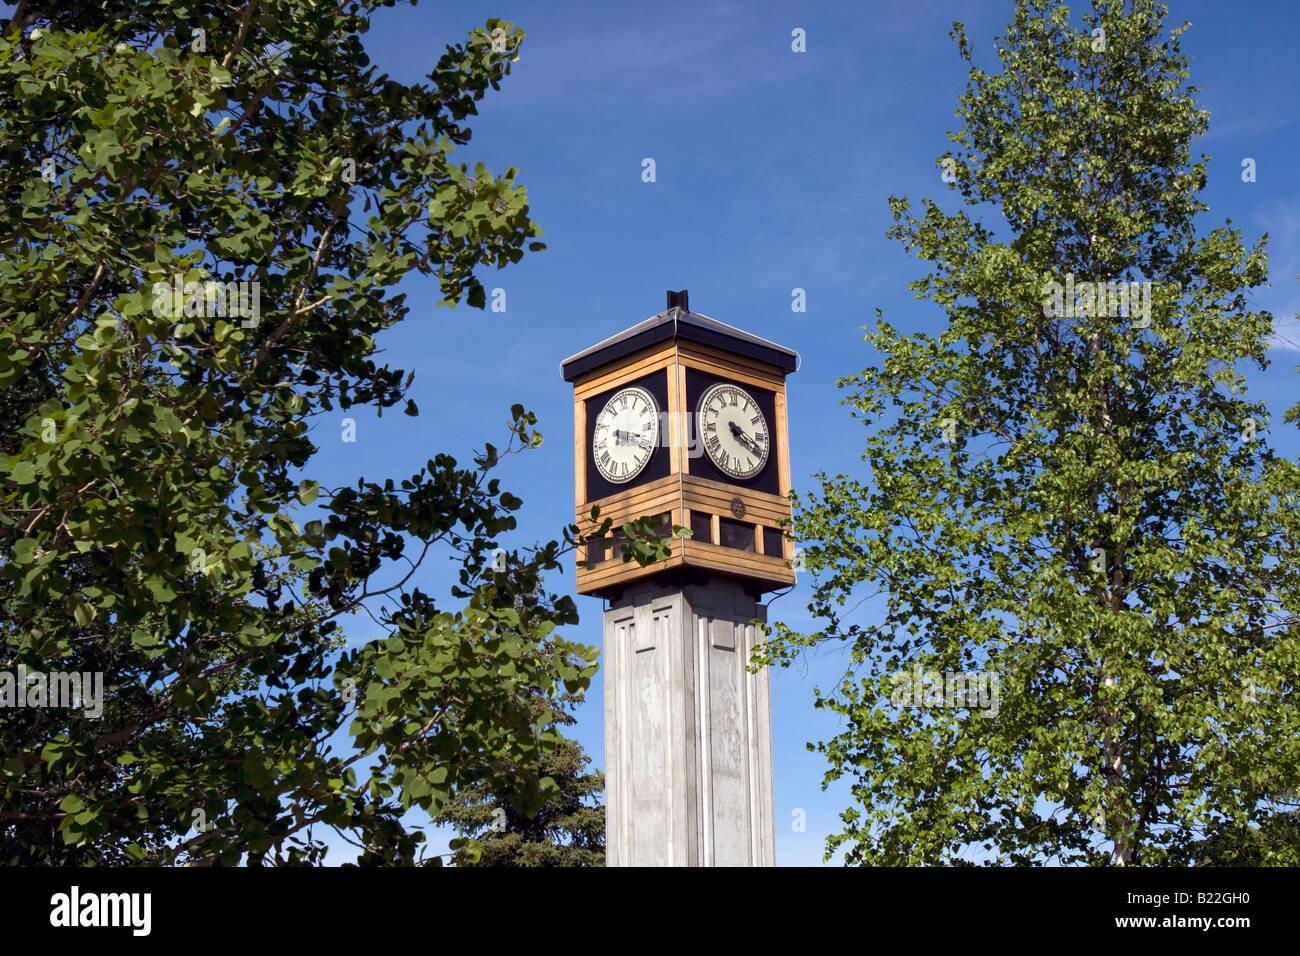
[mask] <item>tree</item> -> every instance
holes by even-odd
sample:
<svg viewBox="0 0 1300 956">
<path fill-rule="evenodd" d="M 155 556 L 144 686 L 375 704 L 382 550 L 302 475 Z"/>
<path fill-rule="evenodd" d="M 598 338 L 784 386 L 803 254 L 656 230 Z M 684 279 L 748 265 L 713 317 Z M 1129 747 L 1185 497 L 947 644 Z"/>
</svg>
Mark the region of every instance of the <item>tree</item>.
<svg viewBox="0 0 1300 956">
<path fill-rule="evenodd" d="M 1286 410 L 1283 416 L 1283 420 L 1288 423 L 1300 425 L 1300 403 L 1297 403 Z M 1300 372 L 1300 365 L 1295 371 Z M 1300 316 L 1295 317 L 1300 319 Z"/>
<path fill-rule="evenodd" d="M 577 741 L 566 738 L 540 762 L 543 773 L 555 781 L 557 788 L 534 815 L 522 814 L 510 802 L 490 792 L 483 784 L 474 784 L 453 796 L 435 820 L 450 825 L 468 841 L 453 854 L 454 864 L 494 867 L 605 866 L 605 811 L 601 798 L 604 788 L 604 774 L 585 770 L 591 759 Z M 551 701 L 538 700 L 535 707 L 561 726 L 576 722 L 568 709 L 578 700 L 570 694 Z"/>
<path fill-rule="evenodd" d="M 844 641 L 852 658 L 845 679 L 815 702 L 845 717 L 844 731 L 817 747 L 829 760 L 827 779 L 849 778 L 854 800 L 827 845 L 853 863 L 1046 863 L 1183 864 L 1202 861 L 1206 845 L 1248 848 L 1261 863 L 1300 863 L 1300 840 L 1274 795 L 1295 792 L 1300 745 L 1297 544 L 1297 468 L 1270 450 L 1264 406 L 1247 400 L 1239 364 L 1265 365 L 1271 315 L 1248 310 L 1244 292 L 1266 281 L 1265 238 L 1249 250 L 1229 223 L 1201 234 L 1195 227 L 1206 162 L 1191 160 L 1191 144 L 1209 125 L 1192 94 L 1177 29 L 1164 35 L 1162 5 L 1099 3 L 1076 30 L 1066 8 L 1039 0 L 1021 0 L 997 49 L 998 71 L 978 68 L 962 25 L 951 32 L 971 68 L 951 151 L 939 160 L 941 179 L 1002 229 L 926 200 L 921 216 L 894 196 L 892 237 L 933 268 L 910 288 L 947 312 L 942 334 L 901 336 L 881 317 L 867 337 L 882 359 L 841 382 L 853 415 L 866 425 L 869 479 L 820 473 L 820 492 L 798 499 L 794 530 L 817 582 L 810 607 L 821 629 L 805 635 L 778 624 L 767 657 L 781 663 L 818 641 Z M 853 613 L 880 591 L 876 618 L 864 623 Z"/>
<path fill-rule="evenodd" d="M 470 466 L 439 453 L 414 475 L 327 489 L 311 478 L 312 424 L 344 437 L 357 422 L 331 413 L 399 405 L 414 375 L 376 363 L 376 335 L 408 316 L 404 298 L 389 288 L 409 273 L 437 280 L 446 305 L 484 306 L 480 271 L 543 248 L 516 175 L 456 161 L 478 101 L 508 74 L 524 33 L 494 19 L 440 56 L 426 84 L 404 85 L 376 72 L 360 42 L 379 1 L 89 4 L 21 2 L 0 30 L 0 602 L 0 678 L 19 669 L 103 674 L 103 717 L 53 707 L 0 709 L 0 860 L 11 863 L 316 863 L 324 850 L 315 825 L 347 834 L 363 863 L 416 862 L 422 838 L 402 820 L 412 806 L 434 813 L 456 789 L 480 782 L 527 811 L 554 789 L 540 763 L 562 740 L 530 707 L 536 696 L 582 692 L 595 668 L 596 650 L 561 639 L 555 628 L 577 621 L 572 599 L 547 593 L 520 612 L 515 599 L 578 545 L 577 524 L 551 542 L 493 559 L 522 502 L 490 475 L 503 457 L 540 444 L 535 415 L 513 405 L 504 450 L 488 444 Z M 454 554 L 461 567 L 450 610 L 410 581 L 430 551 Z M 358 612 L 375 616 L 386 635 L 337 656 L 339 625 Z M 664 542 L 638 540 L 625 554 L 651 561 Z M 329 745 L 340 727 L 352 737 L 349 749 Z"/>
<path fill-rule="evenodd" d="M 585 770 L 590 760 L 578 742 L 562 736 L 556 747 L 541 758 L 539 769 L 555 786 L 539 807 L 522 813 L 507 795 L 478 780 L 456 791 L 434 818 L 435 823 L 451 825 L 461 836 L 449 857 L 456 866 L 508 867 L 605 866 L 605 813 L 601 798 L 604 788 L 604 774 Z M 551 695 L 535 695 L 530 705 L 538 726 L 567 726 L 577 722 L 572 713 L 582 697 L 568 692 Z M 538 600 L 537 592 L 515 594 L 514 605 L 523 614 Z"/>
</svg>

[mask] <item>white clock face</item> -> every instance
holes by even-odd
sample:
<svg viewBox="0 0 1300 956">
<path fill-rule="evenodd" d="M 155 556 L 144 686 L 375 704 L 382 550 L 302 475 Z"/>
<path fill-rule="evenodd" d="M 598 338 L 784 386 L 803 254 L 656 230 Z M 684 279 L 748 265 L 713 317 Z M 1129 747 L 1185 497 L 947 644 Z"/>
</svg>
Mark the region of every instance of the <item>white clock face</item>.
<svg viewBox="0 0 1300 956">
<path fill-rule="evenodd" d="M 596 420 L 592 443 L 593 460 L 600 475 L 611 483 L 625 483 L 636 477 L 647 466 L 659 440 L 659 408 L 653 396 L 644 388 L 634 386 L 621 389 L 610 398 Z"/>
<path fill-rule="evenodd" d="M 763 469 L 769 454 L 770 438 L 766 418 L 753 397 L 741 387 L 730 384 L 718 384 L 710 387 L 701 398 L 697 415 L 700 436 L 709 459 L 726 475 L 741 480 L 754 477 Z"/>
</svg>

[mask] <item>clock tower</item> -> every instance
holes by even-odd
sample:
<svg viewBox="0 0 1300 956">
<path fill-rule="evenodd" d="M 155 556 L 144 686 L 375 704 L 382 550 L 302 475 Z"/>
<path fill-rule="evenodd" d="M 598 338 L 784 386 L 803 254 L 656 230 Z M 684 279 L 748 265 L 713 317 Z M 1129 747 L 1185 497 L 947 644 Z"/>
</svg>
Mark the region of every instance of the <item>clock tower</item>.
<svg viewBox="0 0 1300 956">
<path fill-rule="evenodd" d="M 563 361 L 562 376 L 574 385 L 576 514 L 581 523 L 595 506 L 618 527 L 646 515 L 691 529 L 691 536 L 674 540 L 669 560 L 646 567 L 622 560 L 618 538 L 586 541 L 577 592 L 609 601 L 603 622 L 608 865 L 774 865 L 770 714 L 767 672 L 750 673 L 746 666 L 760 634 L 753 620 L 767 620 L 762 594 L 795 584 L 792 545 L 778 525 L 791 516 L 785 377 L 799 365 L 796 352 L 689 310 L 687 292 L 669 292 L 664 311 Z"/>
</svg>

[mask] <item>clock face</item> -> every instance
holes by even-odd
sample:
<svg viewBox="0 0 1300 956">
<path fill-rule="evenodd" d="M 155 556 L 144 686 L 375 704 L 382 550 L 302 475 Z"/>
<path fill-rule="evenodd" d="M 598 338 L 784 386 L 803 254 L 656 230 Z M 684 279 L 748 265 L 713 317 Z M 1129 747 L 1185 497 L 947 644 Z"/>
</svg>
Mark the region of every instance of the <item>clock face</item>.
<svg viewBox="0 0 1300 956">
<path fill-rule="evenodd" d="M 731 384 L 717 384 L 710 387 L 701 398 L 697 417 L 705 451 L 716 467 L 730 477 L 741 480 L 752 478 L 762 470 L 768 459 L 770 440 L 766 418 L 754 398 L 744 388 Z"/>
<path fill-rule="evenodd" d="M 644 388 L 633 386 L 619 390 L 607 402 L 597 418 L 592 439 L 592 456 L 597 469 L 601 476 L 611 483 L 626 483 L 640 474 L 649 462 L 659 441 L 659 408 L 653 396 Z"/>
</svg>

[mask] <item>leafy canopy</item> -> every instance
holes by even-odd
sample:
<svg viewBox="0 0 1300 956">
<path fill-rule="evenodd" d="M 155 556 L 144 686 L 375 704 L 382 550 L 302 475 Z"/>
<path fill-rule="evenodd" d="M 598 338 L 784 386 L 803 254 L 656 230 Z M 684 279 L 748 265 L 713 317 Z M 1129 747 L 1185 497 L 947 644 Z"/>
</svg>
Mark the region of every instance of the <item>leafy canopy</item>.
<svg viewBox="0 0 1300 956">
<path fill-rule="evenodd" d="M 449 824 L 468 841 L 453 856 L 454 864 L 493 867 L 605 866 L 605 810 L 601 798 L 604 788 L 604 773 L 585 769 L 591 760 L 577 741 L 566 739 L 542 760 L 542 768 L 557 785 L 540 810 L 530 816 L 521 812 L 479 783 L 459 791 L 442 809 L 434 821 Z M 561 695 L 555 699 L 538 699 L 534 707 L 565 727 L 576 722 L 571 712 L 578 699 L 572 695 Z"/>
<path fill-rule="evenodd" d="M 767 654 L 779 662 L 823 640 L 847 644 L 850 670 L 815 702 L 843 716 L 844 730 L 816 747 L 829 759 L 828 781 L 847 778 L 854 798 L 827 846 L 855 864 L 913 864 L 938 862 L 1180 864 L 1207 860 L 1300 863 L 1300 842 L 1292 823 L 1300 753 L 1297 544 L 1297 469 L 1269 448 L 1266 410 L 1246 397 L 1241 364 L 1264 366 L 1272 316 L 1249 308 L 1246 293 L 1267 280 L 1264 240 L 1247 249 L 1232 224 L 1198 232 L 1206 158 L 1192 161 L 1190 144 L 1207 129 L 1208 115 L 1196 107 L 1177 30 L 1163 32 L 1163 4 L 1099 2 L 1076 27 L 1064 5 L 1022 0 L 997 48 L 997 71 L 980 68 L 961 24 L 952 33 L 971 69 L 939 174 L 966 206 L 950 214 L 928 199 L 915 214 L 905 198 L 891 197 L 892 237 L 931 268 L 910 287 L 947 313 L 941 335 L 901 335 L 881 318 L 866 337 L 881 359 L 841 382 L 850 411 L 866 428 L 867 477 L 820 474 L 820 491 L 798 499 L 794 534 L 810 541 L 804 562 L 816 576 L 814 634 L 776 626 Z M 1149 299 L 1101 300 L 1093 283 L 1150 283 Z M 972 677 L 994 695 L 971 695 Z"/>
<path fill-rule="evenodd" d="M 504 450 L 488 444 L 470 465 L 437 453 L 415 474 L 326 489 L 309 476 L 314 452 L 349 424 L 337 412 L 399 405 L 414 375 L 376 361 L 377 335 L 409 316 L 395 283 L 412 274 L 438 282 L 445 304 L 484 305 L 480 272 L 543 248 L 513 167 L 499 174 L 459 158 L 477 102 L 508 75 L 524 31 L 492 19 L 440 55 L 425 84 L 401 84 L 374 69 L 360 41 L 379 2 L 148 2 L 124 4 L 21 3 L 0 30 L 0 537 L 0 671 L 102 672 L 105 710 L 99 720 L 71 708 L 0 708 L 0 861 L 11 863 L 316 863 L 324 850 L 317 826 L 348 835 L 365 863 L 416 861 L 422 837 L 403 821 L 412 806 L 434 813 L 459 787 L 482 783 L 530 813 L 556 788 L 540 762 L 562 739 L 532 708 L 536 698 L 584 690 L 597 652 L 561 638 L 556 628 L 577 621 L 573 601 L 538 589 L 540 576 L 577 545 L 577 525 L 549 543 L 495 557 L 521 503 L 490 474 L 504 456 L 540 444 L 535 415 L 513 406 Z M 442 551 L 460 562 L 453 606 L 441 605 L 412 579 L 424 556 Z M 343 622 L 363 611 L 380 623 L 384 636 L 339 654 Z M 661 542 L 634 541 L 639 561 L 662 555 Z M 202 283 L 244 283 L 220 301 Z"/>
</svg>

